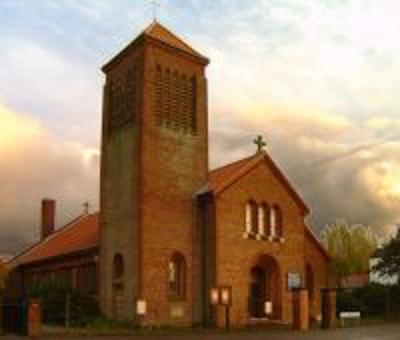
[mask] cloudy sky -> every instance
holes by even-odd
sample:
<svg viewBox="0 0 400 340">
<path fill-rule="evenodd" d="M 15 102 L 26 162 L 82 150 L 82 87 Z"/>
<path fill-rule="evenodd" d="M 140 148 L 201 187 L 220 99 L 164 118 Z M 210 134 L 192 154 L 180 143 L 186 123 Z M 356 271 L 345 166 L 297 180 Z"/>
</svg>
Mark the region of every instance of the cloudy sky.
<svg viewBox="0 0 400 340">
<path fill-rule="evenodd" d="M 211 59 L 207 72 L 209 80 L 210 158 L 213 167 L 248 155 L 256 150 L 251 141 L 256 134 L 263 134 L 268 141 L 268 150 L 310 205 L 312 212 L 310 222 L 317 231 L 326 224 L 345 219 L 351 223 L 364 223 L 381 233 L 400 220 L 400 120 L 398 100 L 400 93 L 400 22 L 398 18 L 400 3 L 396 0 L 169 0 L 160 0 L 159 21 Z M 82 211 L 82 202 L 88 200 L 97 209 L 99 161 L 99 133 L 103 76 L 99 68 L 150 23 L 152 16 L 150 0 L 1 0 L 0 8 L 0 253 L 14 253 L 38 237 L 40 198 L 53 197 L 58 200 L 57 223 L 61 225 Z"/>
</svg>

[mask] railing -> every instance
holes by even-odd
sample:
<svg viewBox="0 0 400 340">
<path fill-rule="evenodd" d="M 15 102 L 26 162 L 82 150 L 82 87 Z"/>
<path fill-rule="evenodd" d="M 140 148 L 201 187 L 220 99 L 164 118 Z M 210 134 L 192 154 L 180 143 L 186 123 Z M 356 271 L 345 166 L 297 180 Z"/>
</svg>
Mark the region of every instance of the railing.
<svg viewBox="0 0 400 340">
<path fill-rule="evenodd" d="M 8 333 L 13 333 L 23 335 L 27 335 L 27 315 L 28 305 L 26 300 L 5 300 L 1 302 L 0 323 L 0 328 L 4 331 Z"/>
</svg>

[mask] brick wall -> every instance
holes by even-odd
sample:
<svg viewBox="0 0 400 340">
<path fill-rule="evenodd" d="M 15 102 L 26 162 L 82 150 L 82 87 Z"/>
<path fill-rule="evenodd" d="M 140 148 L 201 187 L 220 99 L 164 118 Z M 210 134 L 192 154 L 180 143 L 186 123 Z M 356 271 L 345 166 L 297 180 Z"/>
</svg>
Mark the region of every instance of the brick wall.
<svg viewBox="0 0 400 340">
<path fill-rule="evenodd" d="M 138 294 L 139 260 L 138 226 L 139 222 L 138 211 L 139 155 L 141 108 L 141 99 L 143 91 L 143 83 L 141 79 L 143 68 L 143 49 L 139 46 L 129 53 L 129 58 L 124 58 L 106 74 L 106 84 L 104 88 L 102 142 L 101 175 L 101 200 L 100 257 L 100 300 L 103 311 L 109 317 L 114 317 L 117 313 L 119 318 L 133 320 L 135 313 L 135 305 Z M 131 119 L 123 126 L 114 128 L 110 132 L 110 95 L 111 84 L 128 86 L 122 82 L 133 68 L 135 75 L 130 81 L 136 85 L 136 98 L 135 105 L 124 107 Z M 123 280 L 124 291 L 122 299 L 124 303 L 119 305 L 120 310 L 116 313 L 113 289 L 113 259 L 116 254 L 122 254 L 125 272 Z M 121 100 L 126 101 L 133 100 L 126 94 Z"/>
<path fill-rule="evenodd" d="M 204 73 L 204 65 L 167 50 L 155 44 L 148 44 L 146 50 L 144 80 L 145 90 L 142 126 L 141 183 L 141 198 L 140 202 L 142 241 L 142 296 L 147 302 L 148 312 L 142 323 L 181 324 L 189 324 L 193 322 L 192 309 L 194 297 L 192 293 L 193 281 L 199 279 L 193 276 L 193 232 L 195 225 L 194 193 L 207 182 L 207 148 L 208 144 L 207 135 L 206 79 Z M 155 93 L 154 80 L 157 65 L 170 68 L 171 72 L 177 71 L 191 76 L 195 75 L 197 82 L 197 99 L 196 103 L 197 123 L 197 132 L 193 134 L 187 131 L 173 129 L 162 124 L 157 124 L 155 112 Z M 168 292 L 168 262 L 174 252 L 180 252 L 186 259 L 186 298 L 177 300 L 170 298 Z"/>
<path fill-rule="evenodd" d="M 242 325 L 248 323 L 248 307 L 250 272 L 260 255 L 268 254 L 278 262 L 280 274 L 280 286 L 277 290 L 281 297 L 281 319 L 288 322 L 292 322 L 292 294 L 287 288 L 287 272 L 300 273 L 303 279 L 305 275 L 304 236 L 303 218 L 301 209 L 276 176 L 267 163 L 261 163 L 221 194 L 216 200 L 216 261 L 217 271 L 216 284 L 221 285 L 231 285 L 233 289 L 233 303 L 231 315 L 233 324 Z M 260 203 L 264 201 L 270 205 L 275 203 L 279 205 L 282 211 L 283 223 L 283 234 L 284 242 L 272 242 L 265 240 L 245 239 L 242 235 L 245 230 L 245 205 L 250 198 Z"/>
<path fill-rule="evenodd" d="M 312 275 L 313 287 L 314 287 L 312 295 L 310 301 L 311 306 L 310 311 L 310 316 L 315 319 L 320 318 L 321 314 L 321 288 L 326 288 L 332 286 L 333 282 L 333 278 L 329 270 L 329 260 L 320 247 L 313 238 L 313 236 L 306 232 L 305 245 L 305 261 L 307 266 L 311 269 Z"/>
</svg>

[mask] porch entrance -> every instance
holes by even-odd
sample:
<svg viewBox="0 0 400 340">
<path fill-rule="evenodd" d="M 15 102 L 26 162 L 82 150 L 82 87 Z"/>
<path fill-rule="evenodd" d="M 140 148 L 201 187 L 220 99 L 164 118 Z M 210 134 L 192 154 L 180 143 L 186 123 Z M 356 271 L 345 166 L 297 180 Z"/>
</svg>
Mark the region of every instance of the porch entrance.
<svg viewBox="0 0 400 340">
<path fill-rule="evenodd" d="M 251 268 L 250 273 L 249 300 L 248 312 L 250 318 L 266 318 L 267 316 L 265 312 L 265 302 L 270 301 L 272 304 L 272 312 L 267 318 L 277 320 L 281 319 L 281 283 L 279 266 L 276 260 L 272 257 L 268 255 L 264 255 L 259 257 L 259 258 L 255 265 Z"/>
</svg>

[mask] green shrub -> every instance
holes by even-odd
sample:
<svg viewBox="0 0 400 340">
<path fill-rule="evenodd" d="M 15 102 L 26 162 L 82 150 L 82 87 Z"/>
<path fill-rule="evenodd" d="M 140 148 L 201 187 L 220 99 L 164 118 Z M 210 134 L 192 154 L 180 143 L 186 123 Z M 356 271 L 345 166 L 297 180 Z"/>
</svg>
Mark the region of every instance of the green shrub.
<svg viewBox="0 0 400 340">
<path fill-rule="evenodd" d="M 338 292 L 337 301 L 337 311 L 360 311 L 363 317 L 384 317 L 389 315 L 396 316 L 394 315 L 400 316 L 400 285 L 392 286 L 386 286 L 375 283 L 371 283 L 363 287 L 351 289 L 352 290 L 342 290 Z"/>
<path fill-rule="evenodd" d="M 67 300 L 69 300 L 70 326 L 83 326 L 90 322 L 90 320 L 100 317 L 101 315 L 97 302 L 90 296 L 81 293 L 73 289 L 59 281 L 53 280 L 48 280 L 34 286 L 30 289 L 28 294 L 30 298 L 35 298 L 40 300 L 42 305 L 43 322 L 50 324 L 65 324 L 66 318 L 66 310 Z"/>
</svg>

